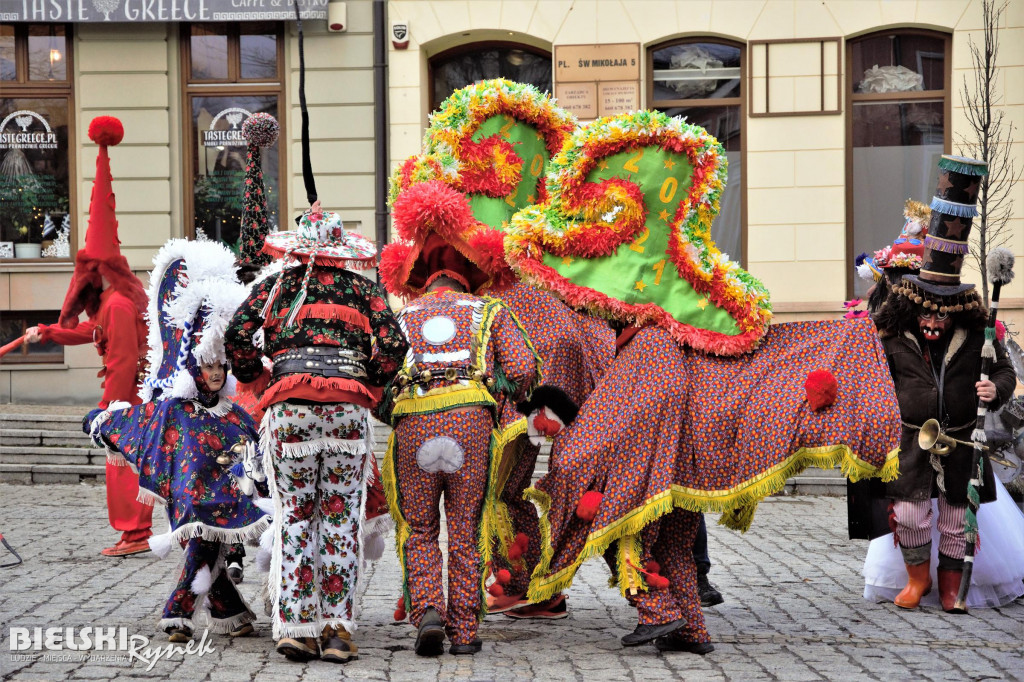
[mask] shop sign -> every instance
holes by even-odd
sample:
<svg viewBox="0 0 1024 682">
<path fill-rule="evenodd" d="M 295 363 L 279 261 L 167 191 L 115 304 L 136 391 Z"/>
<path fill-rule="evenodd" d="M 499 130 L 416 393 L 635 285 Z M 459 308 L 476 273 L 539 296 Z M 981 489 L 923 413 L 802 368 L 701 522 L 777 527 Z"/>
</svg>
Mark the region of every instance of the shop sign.
<svg viewBox="0 0 1024 682">
<path fill-rule="evenodd" d="M 557 83 L 555 87 L 555 98 L 558 105 L 580 119 L 592 119 L 597 117 L 597 88 L 595 83 Z"/>
<path fill-rule="evenodd" d="M 213 118 L 208 129 L 202 132 L 202 143 L 204 147 L 244 147 L 248 144 L 242 134 L 241 125 L 245 119 L 252 115 L 250 111 L 237 107 L 231 107 L 221 111 Z M 217 129 L 217 125 L 222 118 L 232 127 L 226 129 Z"/>
<path fill-rule="evenodd" d="M 627 44 L 581 45 L 558 45 L 554 46 L 555 78 L 557 82 L 622 81 L 640 80 L 640 43 L 628 43 Z"/>
<path fill-rule="evenodd" d="M 83 23 L 106 22 L 139 23 L 146 22 L 175 22 L 295 20 L 294 0 L 0 0 L 0 22 L 60 22 Z M 302 19 L 326 19 L 328 0 L 298 0 Z"/>
<path fill-rule="evenodd" d="M 0 149 L 17 149 L 21 150 L 56 149 L 58 145 L 57 134 L 53 132 L 45 118 L 41 115 L 35 112 L 27 110 L 20 110 L 12 113 L 0 122 Z M 42 125 L 43 130 L 38 130 L 38 124 Z"/>
</svg>

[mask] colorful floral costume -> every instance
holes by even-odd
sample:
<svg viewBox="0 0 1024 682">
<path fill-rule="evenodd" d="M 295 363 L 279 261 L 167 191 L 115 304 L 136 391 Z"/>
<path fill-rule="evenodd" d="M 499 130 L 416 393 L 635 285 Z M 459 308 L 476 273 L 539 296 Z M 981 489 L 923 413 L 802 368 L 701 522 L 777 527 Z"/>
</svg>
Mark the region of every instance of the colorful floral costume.
<svg viewBox="0 0 1024 682">
<path fill-rule="evenodd" d="M 442 290 L 414 299 L 401 311 L 399 320 L 411 346 L 391 393 L 390 415 L 394 428 L 384 466 L 385 488 L 397 527 L 396 544 L 403 571 L 403 591 L 412 624 L 418 626 L 427 608 L 433 608 L 441 615 L 453 644 L 469 644 L 475 640 L 487 572 L 482 569 L 490 562 L 493 509 L 496 502 L 495 476 L 504 448 L 501 432 L 495 428 L 498 414 L 505 403 L 525 398 L 539 380 L 539 360 L 514 314 L 498 299 Z M 447 609 L 441 582 L 441 553 L 437 541 L 440 526 L 439 501 L 444 492 L 449 554 Z"/>
<path fill-rule="evenodd" d="M 372 268 L 375 260 L 374 246 L 357 234 L 345 232 L 336 213 L 304 214 L 299 232 L 271 233 L 263 247 L 273 257 L 298 258 L 301 264 L 257 283 L 230 323 L 225 337 L 235 376 L 251 391 L 263 394 L 256 408 L 266 412 L 261 427 L 264 466 L 275 501 L 275 545 L 269 586 L 274 603 L 274 638 L 316 637 L 327 627 L 355 630 L 355 599 L 362 570 L 365 492 L 373 465 L 372 434 L 368 411 L 378 404 L 383 388 L 397 370 L 408 346 L 379 286 L 347 268 Z M 254 335 L 262 328 L 264 337 L 262 350 L 255 345 Z M 275 362 L 272 374 L 263 367 L 264 354 Z"/>
<path fill-rule="evenodd" d="M 172 240 L 157 254 L 151 287 L 154 348 L 150 355 L 152 369 L 144 384 L 144 394 L 153 401 L 125 409 L 93 410 L 85 421 L 84 428 L 108 449 L 108 461 L 138 473 L 140 503 L 166 506 L 171 532 L 149 541 L 155 552 L 163 557 L 175 541 L 185 549 L 185 564 L 179 582 L 165 606 L 161 628 L 193 628 L 195 613 L 209 610 L 213 631 L 232 632 L 255 618 L 226 574 L 225 557 L 228 544 L 256 540 L 271 521 L 239 487 L 229 468 L 236 455 L 259 440 L 255 424 L 245 411 L 228 400 L 234 383 L 226 381 L 217 392 L 208 388 L 199 369 L 202 363 L 224 364 L 223 327 L 245 295 L 245 288 L 234 279 L 233 256 L 218 243 Z"/>
</svg>

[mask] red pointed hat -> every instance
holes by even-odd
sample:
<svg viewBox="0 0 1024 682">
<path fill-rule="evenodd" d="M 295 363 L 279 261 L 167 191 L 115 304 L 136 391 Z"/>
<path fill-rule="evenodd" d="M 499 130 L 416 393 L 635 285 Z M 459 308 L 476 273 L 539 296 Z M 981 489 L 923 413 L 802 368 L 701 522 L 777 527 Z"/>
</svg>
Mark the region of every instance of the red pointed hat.
<svg viewBox="0 0 1024 682">
<path fill-rule="evenodd" d="M 113 288 L 131 300 L 142 315 L 146 310 L 147 296 L 141 281 L 133 274 L 127 261 L 120 251 L 115 196 L 112 189 L 112 179 L 107 148 L 118 144 L 124 138 L 123 124 L 115 117 L 101 116 L 91 121 L 88 132 L 90 139 L 99 145 L 84 248 L 77 252 L 74 273 L 60 315 L 60 326 L 71 328 L 77 327 L 79 314 L 84 311 L 92 318 L 98 310 L 100 294 L 103 289 L 102 281 L 105 276 Z"/>
</svg>

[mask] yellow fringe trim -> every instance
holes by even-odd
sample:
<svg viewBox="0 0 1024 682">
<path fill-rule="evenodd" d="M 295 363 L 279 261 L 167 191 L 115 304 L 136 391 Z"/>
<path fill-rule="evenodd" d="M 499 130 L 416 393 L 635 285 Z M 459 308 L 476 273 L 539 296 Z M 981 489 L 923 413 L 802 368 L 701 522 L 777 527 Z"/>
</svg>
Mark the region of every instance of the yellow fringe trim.
<svg viewBox="0 0 1024 682">
<path fill-rule="evenodd" d="M 486 582 L 490 573 L 489 569 L 492 557 L 492 550 L 495 538 L 500 535 L 497 523 L 497 506 L 499 501 L 496 492 L 496 475 L 502 451 L 497 447 L 501 440 L 501 433 L 498 429 L 494 429 L 491 436 L 487 486 L 481 518 L 478 528 L 478 550 L 480 554 L 480 599 L 479 616 L 481 620 L 487 615 Z"/>
<path fill-rule="evenodd" d="M 401 585 L 406 610 L 412 610 L 411 597 L 408 587 L 408 574 L 405 559 L 405 544 L 411 533 L 410 527 L 401 512 L 395 460 L 397 445 L 397 437 L 393 430 L 389 438 L 381 472 L 382 484 L 390 513 L 395 523 L 395 546 L 402 574 Z"/>
<path fill-rule="evenodd" d="M 470 386 L 454 385 L 431 390 L 421 396 L 412 396 L 400 397 L 396 400 L 392 413 L 392 421 L 402 416 L 418 414 L 429 414 L 448 410 L 459 407 L 479 405 L 494 407 L 496 402 L 491 394 L 479 382 L 470 382 Z"/>
<path fill-rule="evenodd" d="M 887 482 L 898 477 L 898 449 L 891 451 L 882 467 L 877 469 L 855 455 L 846 444 L 801 449 L 782 462 L 759 475 L 733 488 L 717 491 L 707 491 L 675 485 L 651 497 L 612 523 L 590 533 L 583 549 L 571 564 L 553 574 L 548 575 L 554 551 L 551 545 L 550 508 L 550 496 L 533 487 L 524 492 L 524 497 L 534 502 L 541 512 L 540 524 L 542 548 L 540 560 L 532 576 L 527 598 L 534 602 L 545 601 L 570 586 L 577 570 L 584 561 L 596 555 L 601 555 L 612 542 L 628 535 L 637 535 L 645 526 L 676 508 L 697 512 L 722 512 L 721 524 L 742 532 L 748 530 L 759 500 L 783 489 L 787 480 L 810 466 L 829 468 L 839 465 L 845 477 L 854 482 L 863 478 L 876 476 Z"/>
</svg>

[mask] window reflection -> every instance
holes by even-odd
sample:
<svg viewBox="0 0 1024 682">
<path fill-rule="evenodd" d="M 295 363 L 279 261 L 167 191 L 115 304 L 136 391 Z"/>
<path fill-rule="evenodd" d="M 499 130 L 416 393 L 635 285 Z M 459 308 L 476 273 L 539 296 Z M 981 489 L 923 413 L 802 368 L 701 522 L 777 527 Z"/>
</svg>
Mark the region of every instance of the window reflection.
<svg viewBox="0 0 1024 682">
<path fill-rule="evenodd" d="M 63 26 L 54 26 L 33 25 L 28 27 L 28 57 L 29 79 L 33 81 L 67 81 L 66 46 Z"/>
<path fill-rule="evenodd" d="M 517 82 L 534 85 L 542 92 L 550 92 L 552 88 L 552 68 L 550 55 L 540 55 L 517 46 L 489 47 L 474 48 L 470 46 L 449 57 L 442 55 L 431 61 L 433 80 L 433 96 L 432 109 L 437 109 L 442 102 L 456 90 L 485 79 L 504 78 Z"/>
<path fill-rule="evenodd" d="M 191 76 L 193 80 L 222 80 L 228 78 L 228 39 L 226 33 L 227 28 L 225 24 L 210 23 L 198 25 L 192 25 L 190 42 L 191 58 Z"/>
<path fill-rule="evenodd" d="M 857 41 L 851 45 L 851 72 L 854 77 L 854 93 L 891 93 L 926 90 L 940 90 L 944 88 L 945 62 L 945 39 L 933 36 L 910 34 L 885 34 Z"/>
<path fill-rule="evenodd" d="M 17 80 L 15 30 L 13 25 L 0 25 L 0 81 L 12 81 Z"/>
<path fill-rule="evenodd" d="M 738 97 L 740 93 L 740 49 L 734 46 L 711 43 L 688 43 L 659 49 L 653 52 L 653 76 L 654 100 L 693 99 L 714 99 Z"/>
<path fill-rule="evenodd" d="M 263 24 L 246 24 L 240 26 L 240 78 L 250 80 L 257 79 L 274 80 L 277 76 L 277 49 L 276 34 L 272 26 Z"/>
</svg>

